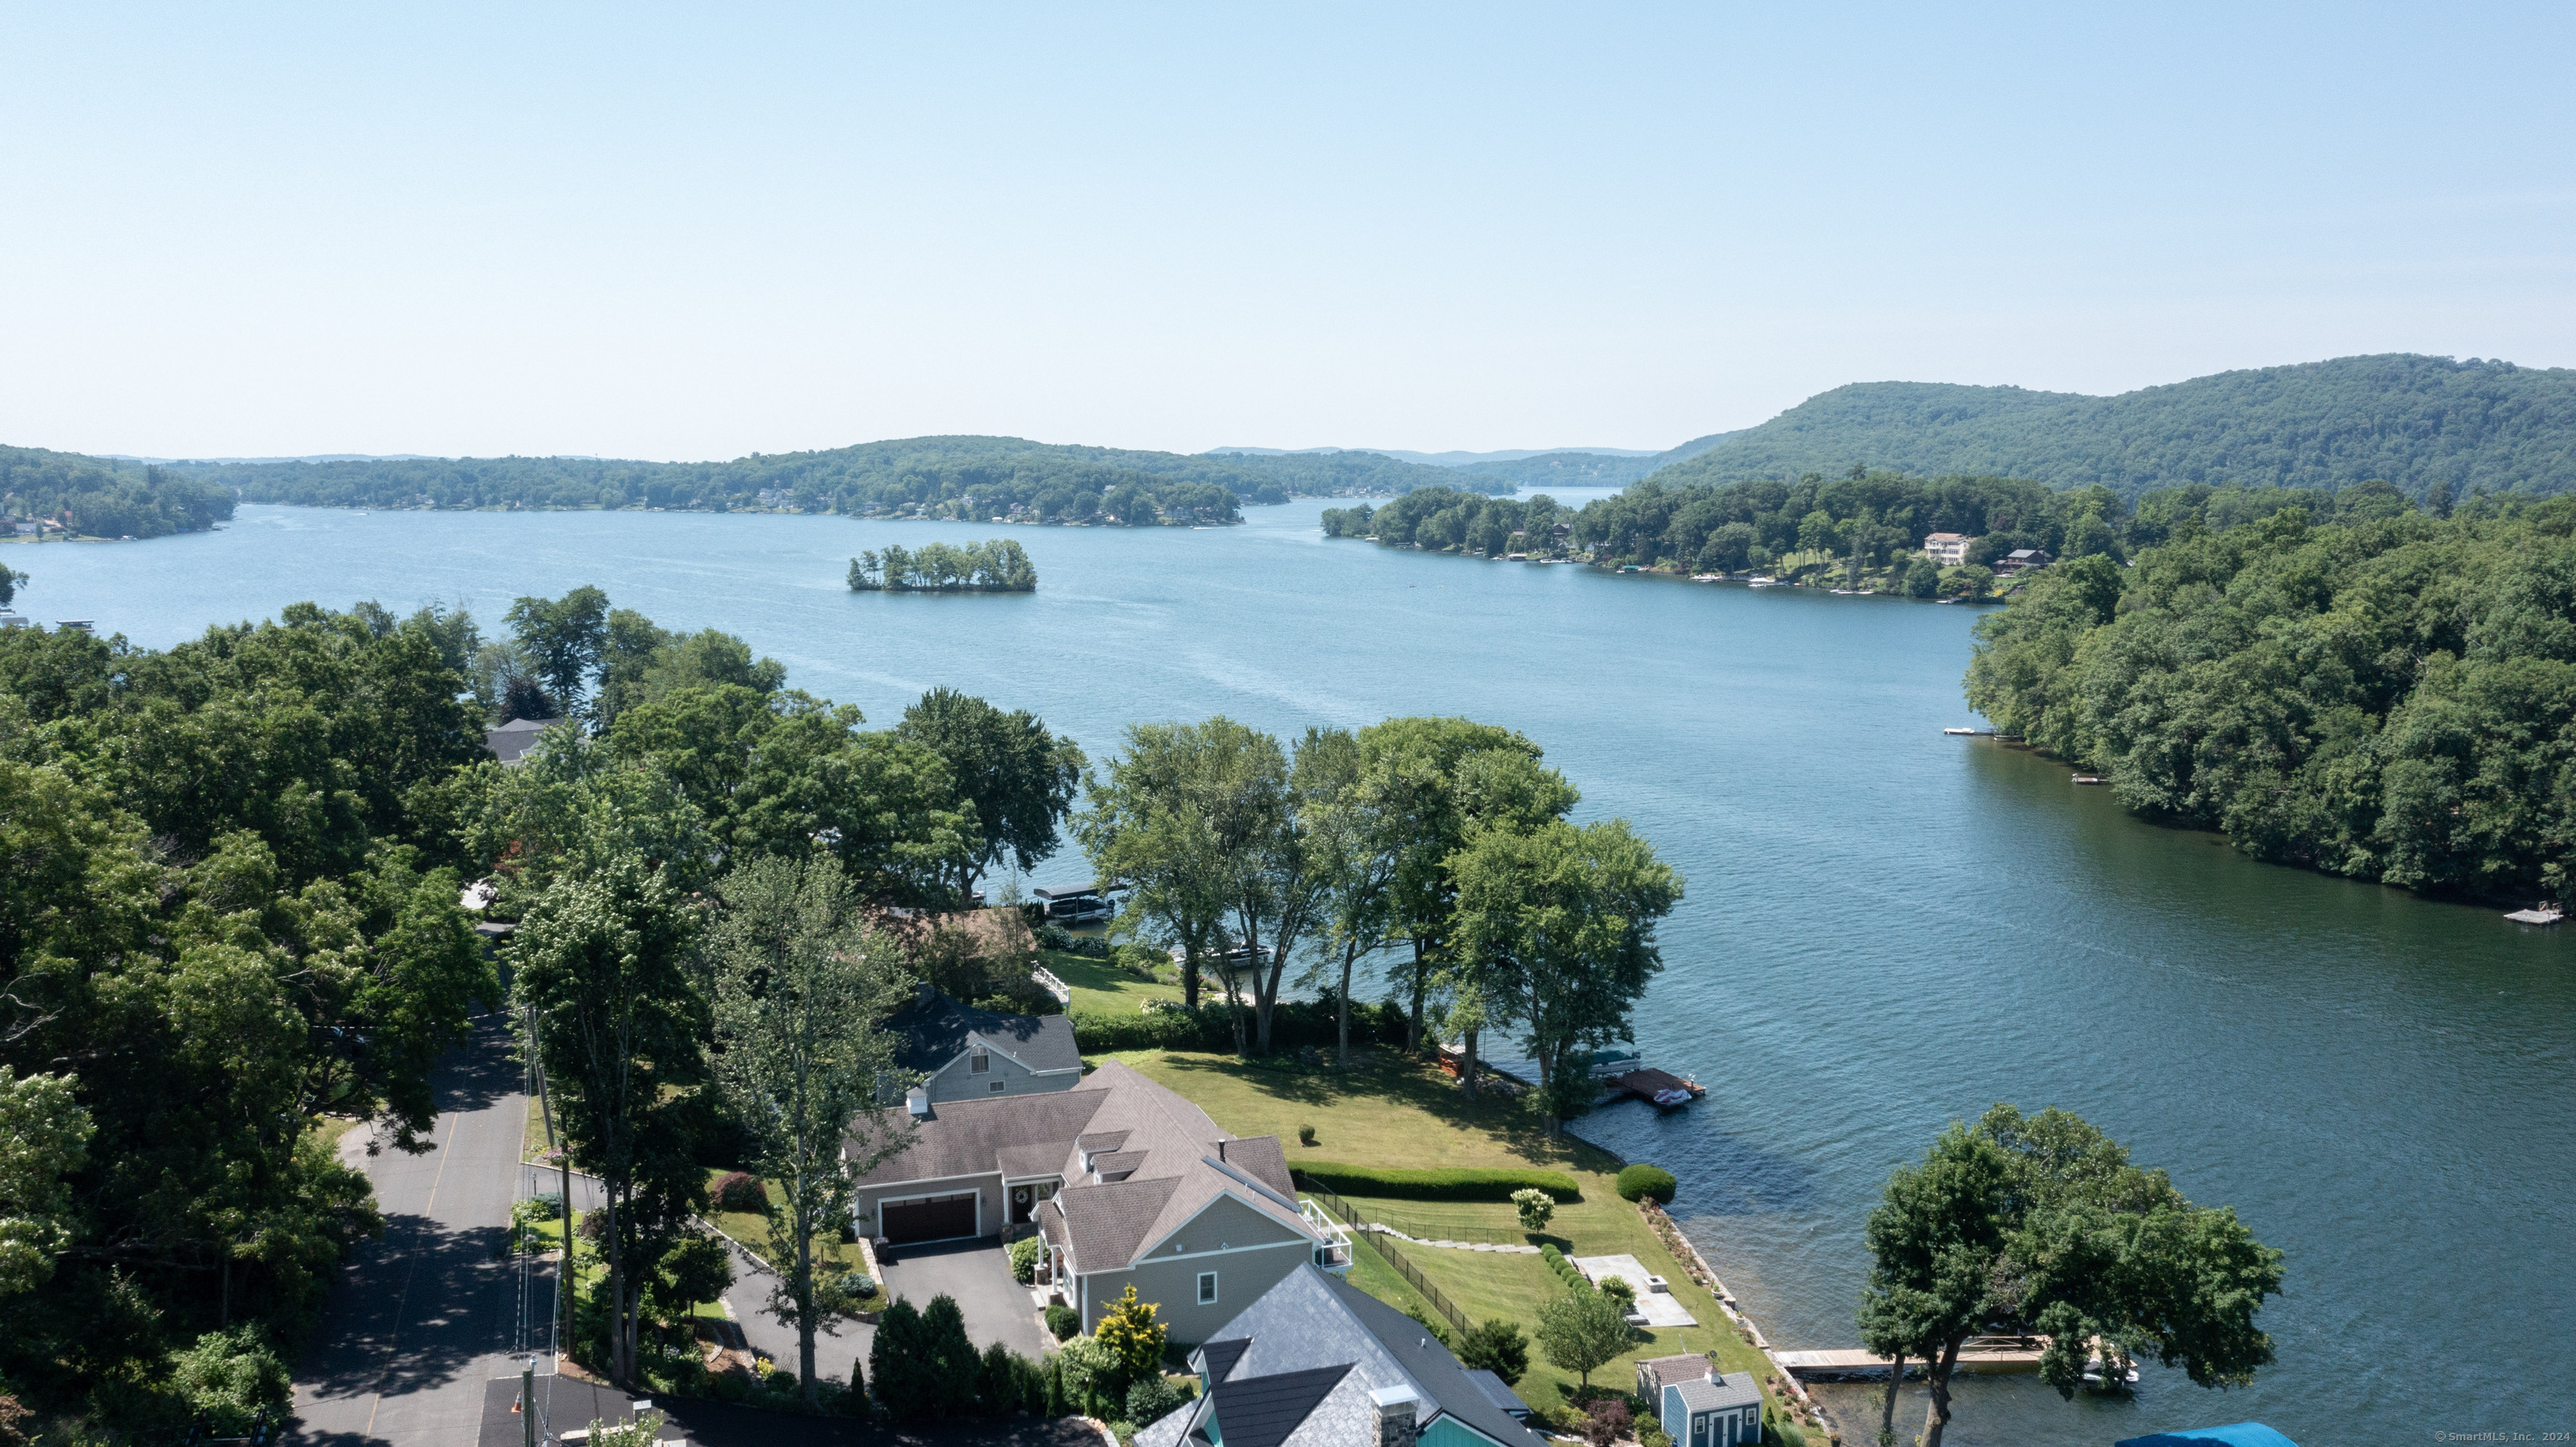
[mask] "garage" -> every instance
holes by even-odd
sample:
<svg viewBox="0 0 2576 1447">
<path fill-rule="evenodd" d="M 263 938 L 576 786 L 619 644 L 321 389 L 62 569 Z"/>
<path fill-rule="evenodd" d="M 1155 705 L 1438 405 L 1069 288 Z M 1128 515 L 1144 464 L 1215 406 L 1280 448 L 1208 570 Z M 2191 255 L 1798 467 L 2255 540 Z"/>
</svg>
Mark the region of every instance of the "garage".
<svg viewBox="0 0 2576 1447">
<path fill-rule="evenodd" d="M 896 1244 L 925 1242 L 976 1236 L 978 1232 L 978 1196 L 974 1191 L 907 1201 L 881 1203 L 879 1208 L 883 1238 Z"/>
</svg>

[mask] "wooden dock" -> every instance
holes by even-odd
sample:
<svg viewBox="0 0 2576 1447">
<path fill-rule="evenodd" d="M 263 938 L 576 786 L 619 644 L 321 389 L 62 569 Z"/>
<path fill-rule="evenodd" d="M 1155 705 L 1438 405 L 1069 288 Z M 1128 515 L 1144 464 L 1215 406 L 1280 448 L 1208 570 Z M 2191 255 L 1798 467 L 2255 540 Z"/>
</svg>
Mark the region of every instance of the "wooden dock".
<svg viewBox="0 0 2576 1447">
<path fill-rule="evenodd" d="M 1634 1098 L 1669 1107 L 1687 1102 L 1657 1102 L 1657 1094 L 1679 1090 L 1693 1100 L 1705 1096 L 1705 1090 L 1694 1081 L 1649 1067 L 1641 1067 L 1624 1073 L 1603 1077 L 1602 1084 L 1611 1099 Z"/>
<path fill-rule="evenodd" d="M 1892 1360 L 1858 1348 L 1841 1349 L 1777 1350 L 1773 1354 L 1783 1368 L 1806 1379 L 1830 1379 L 1877 1376 L 1883 1378 L 1892 1366 Z M 1972 1338 L 1960 1351 L 1955 1370 L 1964 1372 L 1997 1373 L 2036 1371 L 2049 1342 L 2045 1337 L 2022 1338 Z M 1908 1371 L 1920 1370 L 1922 1363 L 1909 1358 Z"/>
</svg>

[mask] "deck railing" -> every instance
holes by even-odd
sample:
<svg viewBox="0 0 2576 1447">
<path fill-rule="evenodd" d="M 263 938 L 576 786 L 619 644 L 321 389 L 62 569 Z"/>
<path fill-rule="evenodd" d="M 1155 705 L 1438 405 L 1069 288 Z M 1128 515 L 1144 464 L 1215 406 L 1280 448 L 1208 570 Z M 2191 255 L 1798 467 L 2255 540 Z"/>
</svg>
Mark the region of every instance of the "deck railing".
<svg viewBox="0 0 2576 1447">
<path fill-rule="evenodd" d="M 1384 1234 L 1366 1231 L 1368 1224 L 1351 1204 L 1327 1189 L 1309 1185 L 1305 1188 L 1309 1200 L 1349 1225 L 1362 1228 L 1368 1247 L 1398 1273 L 1421 1297 L 1428 1306 L 1445 1318 L 1459 1334 L 1471 1331 L 1471 1322 L 1405 1256 Z"/>
</svg>

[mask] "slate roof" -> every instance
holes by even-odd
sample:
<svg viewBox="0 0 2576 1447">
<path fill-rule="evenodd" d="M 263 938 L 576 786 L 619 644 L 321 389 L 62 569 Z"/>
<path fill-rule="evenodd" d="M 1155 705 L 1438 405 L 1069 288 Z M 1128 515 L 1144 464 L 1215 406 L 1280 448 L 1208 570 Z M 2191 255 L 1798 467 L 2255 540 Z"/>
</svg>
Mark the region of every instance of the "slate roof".
<svg viewBox="0 0 2576 1447">
<path fill-rule="evenodd" d="M 1016 1179 L 1054 1173 L 1065 1183 L 1050 1202 L 1059 1221 L 1046 1231 L 1072 1245 L 1075 1271 L 1085 1274 L 1122 1269 L 1220 1197 L 1230 1195 L 1298 1237 L 1315 1240 L 1316 1232 L 1299 1214 L 1289 1190 L 1284 1154 L 1274 1136 L 1240 1141 L 1222 1130 L 1196 1105 L 1121 1063 L 1109 1062 L 1066 1091 L 1014 1097 L 978 1098 L 934 1104 L 928 1116 L 915 1120 L 900 1106 L 874 1112 L 879 1127 L 907 1140 L 906 1147 L 857 1178 L 856 1185 L 875 1186 L 1000 1173 Z M 1125 1180 L 1095 1182 L 1083 1168 L 1083 1146 L 1118 1148 L 1094 1159 L 1104 1174 L 1128 1170 Z M 1275 1200 L 1262 1187 L 1281 1192 Z"/>
<path fill-rule="evenodd" d="M 1215 1387 L 1206 1399 L 1227 1447 L 1238 1447 L 1236 1422 L 1228 1412 L 1228 1387 L 1340 1367 L 1347 1370 L 1285 1435 L 1270 1439 L 1278 1447 L 1332 1447 L 1371 1440 L 1377 1414 L 1369 1393 L 1390 1388 L 1405 1389 L 1417 1400 L 1417 1423 L 1426 1425 L 1437 1412 L 1494 1441 L 1517 1447 L 1534 1447 L 1544 1439 L 1520 1423 L 1419 1323 L 1307 1263 L 1290 1273 L 1216 1333 L 1199 1357 Z"/>
<path fill-rule="evenodd" d="M 1533 1412 L 1526 1403 L 1516 1395 L 1497 1373 L 1489 1369 L 1467 1369 L 1466 1376 L 1492 1405 L 1517 1421 L 1524 1421 Z"/>
<path fill-rule="evenodd" d="M 894 1064 L 903 1069 L 927 1073 L 941 1069 L 978 1042 L 1008 1056 L 1033 1071 L 1079 1070 L 1082 1061 L 1069 1018 L 1060 1015 L 1039 1017 L 1003 1014 L 963 1004 L 925 984 L 918 987 L 915 998 L 888 1018 L 883 1028 L 895 1041 Z"/>
<path fill-rule="evenodd" d="M 1211 1405 L 1228 1447 L 1282 1447 L 1353 1369 L 1348 1363 L 1243 1380 L 1217 1381 L 1210 1392 Z"/>
</svg>

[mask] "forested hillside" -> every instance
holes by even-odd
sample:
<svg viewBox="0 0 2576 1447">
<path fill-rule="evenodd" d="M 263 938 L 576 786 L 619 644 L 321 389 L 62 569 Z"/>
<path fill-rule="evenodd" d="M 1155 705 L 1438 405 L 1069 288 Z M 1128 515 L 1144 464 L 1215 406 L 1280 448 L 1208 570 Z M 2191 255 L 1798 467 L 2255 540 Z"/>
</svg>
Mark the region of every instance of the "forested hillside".
<svg viewBox="0 0 2576 1447">
<path fill-rule="evenodd" d="M 233 515 L 234 499 L 229 489 L 164 468 L 39 449 L 0 447 L 0 520 L 46 520 L 60 523 L 64 532 L 77 536 L 148 538 L 204 529 Z"/>
<path fill-rule="evenodd" d="M 893 440 L 819 452 L 755 455 L 722 463 L 662 463 L 574 458 L 374 459 L 314 463 L 180 464 L 174 469 L 239 489 L 247 502 L 370 507 L 645 507 L 710 509 L 780 507 L 868 516 L 999 517 L 1055 522 L 1179 523 L 1236 521 L 1238 503 L 1276 503 L 1298 494 L 1389 493 L 1452 479 L 1450 472 L 1365 453 L 1206 456 L 1036 443 L 1014 438 L 955 436 Z"/>
<path fill-rule="evenodd" d="M 1624 485 L 1706 451 L 1737 433 L 1718 433 L 1697 438 L 1661 453 L 1634 456 L 1578 451 L 1558 451 L 1517 459 L 1474 463 L 1453 470 L 1464 476 L 1449 485 L 1480 491 L 1508 491 L 1504 484 L 1527 488 Z"/>
<path fill-rule="evenodd" d="M 1844 472 L 1856 465 L 1929 476 L 1953 474 L 2033 478 L 2057 488 L 2105 485 L 2126 497 L 2194 482 L 2223 486 L 2332 488 L 2381 479 L 2420 499 L 2437 480 L 2459 497 L 2475 489 L 2553 494 L 2576 488 L 2576 371 L 2409 355 L 2382 355 L 2226 373 L 2109 397 L 1928 383 L 1867 383 L 1836 388 L 1653 475 L 1668 486 Z"/>
<path fill-rule="evenodd" d="M 2479 498 L 2446 519 L 2408 510 L 2322 522 L 2295 506 L 2222 530 L 2186 516 L 2129 568 L 2099 555 L 2037 573 L 2004 610 L 1980 621 L 1967 699 L 2002 730 L 2105 776 L 2130 809 L 2223 832 L 2253 855 L 2418 889 L 2516 901 L 2571 894 L 2564 864 L 2576 827 L 2576 501 Z"/>
</svg>

